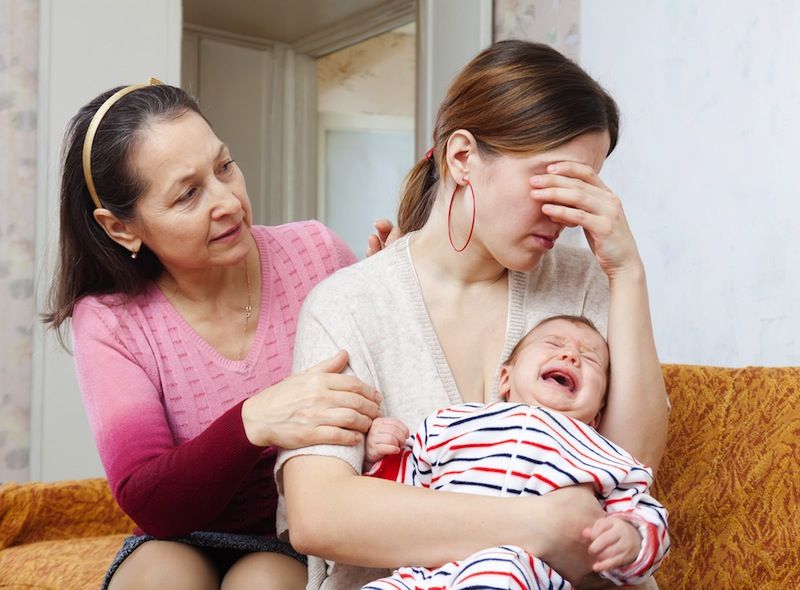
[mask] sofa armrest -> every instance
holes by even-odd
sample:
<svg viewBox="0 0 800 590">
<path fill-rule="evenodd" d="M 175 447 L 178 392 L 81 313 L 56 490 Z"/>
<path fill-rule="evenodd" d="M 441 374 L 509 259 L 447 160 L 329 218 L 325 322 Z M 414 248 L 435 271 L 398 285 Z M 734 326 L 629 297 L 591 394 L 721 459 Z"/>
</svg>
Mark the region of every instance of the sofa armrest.
<svg viewBox="0 0 800 590">
<path fill-rule="evenodd" d="M 13 546 L 40 541 L 102 536 L 111 534 L 130 533 L 135 525 L 121 510 L 113 498 L 105 478 L 90 479 L 47 483 L 39 482 L 21 484 L 9 483 L 0 486 L 0 550 Z"/>
</svg>

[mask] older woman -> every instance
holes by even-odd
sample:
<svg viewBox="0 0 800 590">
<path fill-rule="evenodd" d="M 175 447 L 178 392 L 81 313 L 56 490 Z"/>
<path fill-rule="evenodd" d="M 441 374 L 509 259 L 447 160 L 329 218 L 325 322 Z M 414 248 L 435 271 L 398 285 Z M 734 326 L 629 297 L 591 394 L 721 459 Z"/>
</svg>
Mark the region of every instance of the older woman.
<svg viewBox="0 0 800 590">
<path fill-rule="evenodd" d="M 378 411 L 376 389 L 353 377 L 339 374 L 348 362 L 345 352 L 337 351 L 303 374 L 289 377 L 298 310 L 308 291 L 322 279 L 356 259 L 339 239 L 318 222 L 300 222 L 277 227 L 254 227 L 244 178 L 226 146 L 216 136 L 192 99 L 178 87 L 141 84 L 105 92 L 81 109 L 70 124 L 66 140 L 61 193 L 60 260 L 47 321 L 58 330 L 70 317 L 80 390 L 114 497 L 139 527 L 126 542 L 105 579 L 112 589 L 138 588 L 304 588 L 306 573 L 303 557 L 275 538 L 276 489 L 272 476 L 277 447 L 293 448 L 321 442 L 349 445 L 358 443 Z"/>
<path fill-rule="evenodd" d="M 484 50 L 457 76 L 438 111 L 431 152 L 411 171 L 400 208 L 399 226 L 407 234 L 383 252 L 332 276 L 311 292 L 300 315 L 294 367 L 307 368 L 341 348 L 348 349 L 353 375 L 382 391 L 384 412 L 415 428 L 430 411 L 454 404 L 497 400 L 499 368 L 521 337 L 547 315 L 585 315 L 607 334 L 611 353 L 610 390 L 600 432 L 655 468 L 664 450 L 668 406 L 652 334 L 644 270 L 619 200 L 599 178 L 600 167 L 617 142 L 618 114 L 614 101 L 579 67 L 548 46 L 507 40 Z M 327 566 L 315 559 L 310 570 L 310 587 L 345 590 L 386 575 L 386 569 L 411 564 L 434 567 L 496 545 L 515 545 L 542 559 L 574 581 L 591 570 L 591 559 L 581 532 L 602 514 L 589 489 L 560 490 L 541 497 L 499 498 L 419 489 L 362 476 L 363 446 L 318 445 L 279 454 L 278 481 L 283 482 L 291 541 L 300 550 L 336 563 Z M 583 228 L 592 251 L 556 244 L 564 226 Z"/>
</svg>

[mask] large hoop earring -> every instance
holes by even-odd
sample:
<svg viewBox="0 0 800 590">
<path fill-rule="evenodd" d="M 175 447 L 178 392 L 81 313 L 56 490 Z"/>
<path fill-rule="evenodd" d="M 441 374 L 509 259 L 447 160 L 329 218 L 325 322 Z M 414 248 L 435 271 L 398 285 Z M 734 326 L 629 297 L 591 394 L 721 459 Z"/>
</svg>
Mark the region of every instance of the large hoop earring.
<svg viewBox="0 0 800 590">
<path fill-rule="evenodd" d="M 465 179 L 466 185 L 468 187 L 471 194 L 473 207 L 472 208 L 472 216 L 469 233 L 465 243 L 461 248 L 457 248 L 454 243 L 451 230 L 451 218 L 454 201 L 455 196 L 460 185 L 456 184 L 455 188 L 451 196 L 448 211 L 448 217 L 447 221 L 448 235 L 449 240 L 452 247 L 456 252 L 462 252 L 470 242 L 473 234 L 476 216 L 476 202 L 474 190 L 469 180 Z"/>
</svg>

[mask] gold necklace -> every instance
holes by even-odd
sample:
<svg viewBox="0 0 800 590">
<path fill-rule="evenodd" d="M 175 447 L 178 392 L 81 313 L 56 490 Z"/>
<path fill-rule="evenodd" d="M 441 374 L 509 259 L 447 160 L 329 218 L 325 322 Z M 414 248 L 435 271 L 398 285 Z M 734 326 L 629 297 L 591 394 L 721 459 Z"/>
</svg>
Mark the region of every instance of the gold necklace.
<svg viewBox="0 0 800 590">
<path fill-rule="evenodd" d="M 244 309 L 244 333 L 239 355 L 239 360 L 244 360 L 246 357 L 246 352 L 245 348 L 248 340 L 248 333 L 249 321 L 252 315 L 252 296 L 251 281 L 248 269 L 247 258 L 245 258 L 245 271 L 247 286 L 247 303 Z"/>
</svg>

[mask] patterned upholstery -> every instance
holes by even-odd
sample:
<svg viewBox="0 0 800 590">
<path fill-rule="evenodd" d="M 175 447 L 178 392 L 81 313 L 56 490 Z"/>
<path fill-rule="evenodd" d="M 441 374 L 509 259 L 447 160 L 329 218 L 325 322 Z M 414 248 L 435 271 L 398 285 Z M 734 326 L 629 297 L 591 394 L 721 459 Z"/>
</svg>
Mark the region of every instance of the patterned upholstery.
<svg viewBox="0 0 800 590">
<path fill-rule="evenodd" d="M 9 589 L 97 590 L 106 570 L 124 539 L 134 528 L 133 522 L 116 506 L 105 478 L 51 483 L 7 484 L 0 486 L 0 588 Z"/>
<path fill-rule="evenodd" d="M 729 369 L 712 367 L 664 365 L 664 375 L 673 405 L 666 456 L 658 473 L 654 495 L 670 509 L 672 550 L 656 577 L 660 590 L 707 588 L 728 589 L 757 588 L 764 590 L 794 588 L 800 569 L 800 403 L 800 368 L 757 368 Z M 0 589 L 96 590 L 121 541 L 134 527 L 116 506 L 104 479 L 71 482 L 0 485 Z"/>
<path fill-rule="evenodd" d="M 800 395 L 800 368 L 755 368 L 729 369 L 695 366 L 666 366 L 664 375 L 673 406 L 666 454 L 657 476 L 654 494 L 670 511 L 671 553 L 656 576 L 660 588 L 781 589 L 796 587 L 800 568 Z"/>
</svg>

